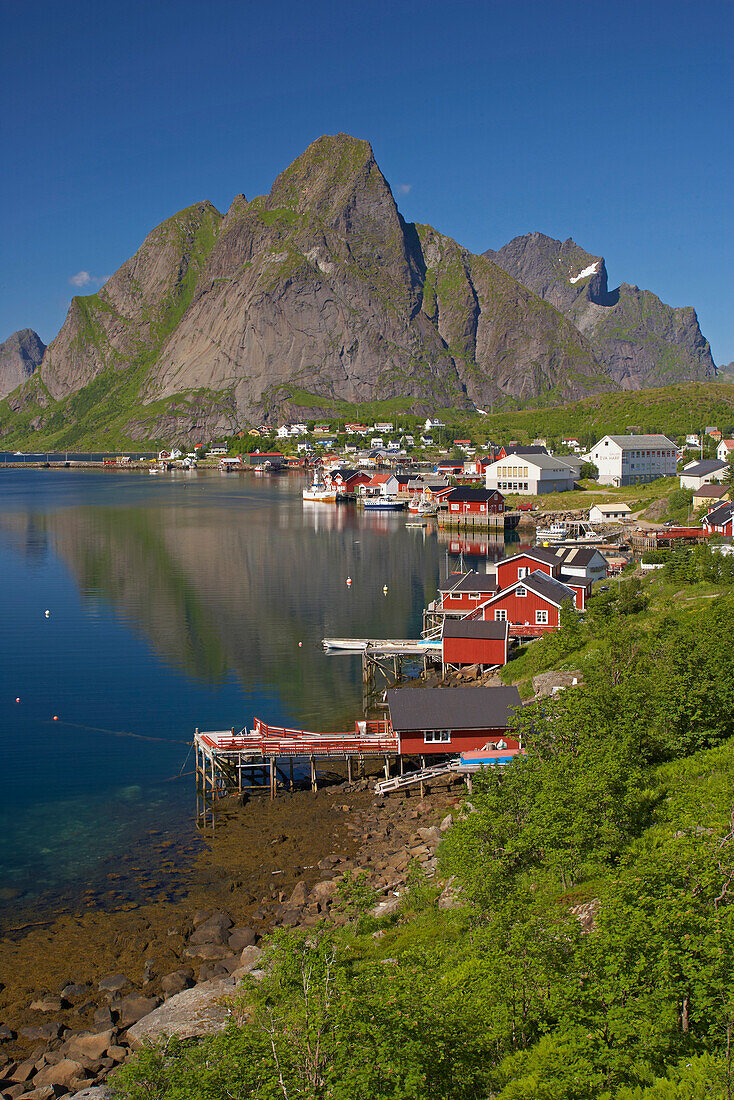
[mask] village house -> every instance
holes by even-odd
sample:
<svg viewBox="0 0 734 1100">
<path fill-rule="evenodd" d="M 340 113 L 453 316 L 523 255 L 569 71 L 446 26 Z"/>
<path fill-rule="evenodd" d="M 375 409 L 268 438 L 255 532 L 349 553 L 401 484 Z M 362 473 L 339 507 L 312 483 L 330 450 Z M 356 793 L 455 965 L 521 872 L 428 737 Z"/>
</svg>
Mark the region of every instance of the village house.
<svg viewBox="0 0 734 1100">
<path fill-rule="evenodd" d="M 716 483 L 707 483 L 693 490 L 693 506 L 695 510 L 703 506 L 708 506 L 724 502 L 728 499 L 730 490 L 726 485 Z"/>
<path fill-rule="evenodd" d="M 401 687 L 386 692 L 391 727 L 398 739 L 398 753 L 405 755 L 459 754 L 464 751 L 481 749 L 491 744 L 497 753 L 519 751 L 519 740 L 510 731 L 513 712 L 522 706 L 517 687 L 461 687 L 451 689 L 433 688 L 414 689 Z"/>
<path fill-rule="evenodd" d="M 576 470 L 568 463 L 546 453 L 536 453 L 532 454 L 513 452 L 505 457 L 492 463 L 486 468 L 485 481 L 487 489 L 526 495 L 535 495 L 572 490 L 578 476 Z"/>
<path fill-rule="evenodd" d="M 501 590 L 487 600 L 483 608 L 484 619 L 498 621 L 507 621 L 510 625 L 510 633 L 514 636 L 535 636 L 559 629 L 561 608 L 567 603 L 575 607 L 577 594 L 570 585 L 565 584 L 541 570 L 537 570 L 524 578 Z"/>
<path fill-rule="evenodd" d="M 615 503 L 613 504 L 596 504 L 590 507 L 588 517 L 590 523 L 597 523 L 621 522 L 631 518 L 631 509 L 627 503 Z"/>
<path fill-rule="evenodd" d="M 451 490 L 441 497 L 441 505 L 446 507 L 449 518 L 471 516 L 478 517 L 503 514 L 505 510 L 505 500 L 501 493 L 495 490 L 491 491 L 483 488 L 466 486 L 459 486 Z"/>
<path fill-rule="evenodd" d="M 606 577 L 608 570 L 607 560 L 599 550 L 593 547 L 566 547 L 557 549 L 556 555 L 560 563 L 560 579 L 565 583 L 572 581 L 594 582 Z"/>
<path fill-rule="evenodd" d="M 680 475 L 680 487 L 695 490 L 707 483 L 717 482 L 721 483 L 729 468 L 727 463 L 718 459 L 708 459 L 710 460 L 695 461 L 685 465 Z"/>
<path fill-rule="evenodd" d="M 481 670 L 506 665 L 509 654 L 509 627 L 507 622 L 446 618 L 443 623 L 442 634 L 442 667 L 444 677 L 449 669 L 457 669 L 470 665 L 477 665 Z"/>
<path fill-rule="evenodd" d="M 439 587 L 438 605 L 437 609 L 445 613 L 461 616 L 475 611 L 491 597 L 497 593 L 498 587 L 494 574 L 481 574 L 473 572 L 457 575 L 451 575 Z"/>
<path fill-rule="evenodd" d="M 706 516 L 703 517 L 702 524 L 703 530 L 708 534 L 716 534 L 731 537 L 734 533 L 734 503 L 730 502 L 726 502 L 713 507 Z"/>
<path fill-rule="evenodd" d="M 369 480 L 360 487 L 360 491 L 363 495 L 372 496 L 393 496 L 398 494 L 399 484 L 397 477 L 392 473 L 380 473 L 372 476 Z"/>
<path fill-rule="evenodd" d="M 370 475 L 364 471 L 355 470 L 350 468 L 338 467 L 325 473 L 324 478 L 325 485 L 329 488 L 336 488 L 339 495 L 346 497 L 356 493 L 362 485 L 367 485 L 371 480 Z"/>
<path fill-rule="evenodd" d="M 695 433 L 686 434 L 684 446 L 694 448 L 699 448 L 701 445 L 701 441 L 699 436 Z"/>
<path fill-rule="evenodd" d="M 734 456 L 734 439 L 722 439 L 717 448 L 717 458 L 722 461 L 727 461 Z"/>
<path fill-rule="evenodd" d="M 560 561 L 555 551 L 542 547 L 536 547 L 499 560 L 496 564 L 495 571 L 496 582 L 499 589 L 503 589 L 520 580 L 539 570 L 552 577 L 558 577 L 560 572 Z"/>
<path fill-rule="evenodd" d="M 619 486 L 649 482 L 661 477 L 675 476 L 678 451 L 674 443 L 664 435 L 607 435 L 600 439 L 583 458 L 597 467 L 599 484 Z"/>
</svg>

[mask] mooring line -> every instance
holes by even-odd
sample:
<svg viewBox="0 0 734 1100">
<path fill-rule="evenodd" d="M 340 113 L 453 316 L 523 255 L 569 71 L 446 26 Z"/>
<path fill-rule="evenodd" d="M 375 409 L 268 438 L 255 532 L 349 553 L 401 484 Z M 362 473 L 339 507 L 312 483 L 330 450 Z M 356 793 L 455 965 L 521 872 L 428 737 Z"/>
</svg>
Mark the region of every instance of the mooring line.
<svg viewBox="0 0 734 1100">
<path fill-rule="evenodd" d="M 176 739 L 171 739 L 147 735 L 143 735 L 128 731 L 121 731 L 98 727 L 93 727 L 79 723 L 63 720 L 59 720 L 57 724 L 76 728 L 93 732 L 99 732 L 119 737 L 126 737 L 139 740 L 169 744 L 187 744 L 191 747 L 191 742 Z"/>
</svg>

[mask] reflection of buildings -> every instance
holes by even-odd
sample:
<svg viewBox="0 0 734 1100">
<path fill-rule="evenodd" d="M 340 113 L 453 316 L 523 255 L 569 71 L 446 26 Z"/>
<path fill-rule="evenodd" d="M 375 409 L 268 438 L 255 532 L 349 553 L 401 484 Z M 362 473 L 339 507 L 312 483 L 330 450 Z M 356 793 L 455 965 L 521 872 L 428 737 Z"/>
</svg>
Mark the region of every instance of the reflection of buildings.
<svg viewBox="0 0 734 1100">
<path fill-rule="evenodd" d="M 446 529 L 438 528 L 437 533 L 438 542 L 451 569 L 461 572 L 472 571 L 483 573 L 492 571 L 492 565 L 508 554 L 518 552 L 521 546 L 518 535 L 514 532 L 507 532 L 498 534 L 470 532 L 459 534 Z"/>
</svg>

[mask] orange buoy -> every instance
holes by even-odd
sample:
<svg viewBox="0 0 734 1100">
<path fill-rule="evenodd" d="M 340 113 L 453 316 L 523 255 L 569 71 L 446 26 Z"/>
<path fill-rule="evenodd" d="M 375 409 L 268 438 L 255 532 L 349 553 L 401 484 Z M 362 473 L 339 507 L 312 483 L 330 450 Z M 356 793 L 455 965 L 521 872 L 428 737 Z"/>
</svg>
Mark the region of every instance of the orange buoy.
<svg viewBox="0 0 734 1100">
<path fill-rule="evenodd" d="M 58 716 L 56 715 L 54 715 L 53 718 L 54 721 L 58 721 Z"/>
<path fill-rule="evenodd" d="M 348 576 L 346 580 L 347 587 L 352 585 L 352 580 L 350 576 Z"/>
</svg>

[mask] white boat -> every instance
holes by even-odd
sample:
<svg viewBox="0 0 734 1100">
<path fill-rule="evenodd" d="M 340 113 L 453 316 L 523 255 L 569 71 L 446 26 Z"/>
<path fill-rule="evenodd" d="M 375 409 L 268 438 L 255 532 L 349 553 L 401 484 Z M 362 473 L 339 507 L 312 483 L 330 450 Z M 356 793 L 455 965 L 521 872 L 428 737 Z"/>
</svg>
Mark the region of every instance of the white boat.
<svg viewBox="0 0 734 1100">
<path fill-rule="evenodd" d="M 550 524 L 547 528 L 536 528 L 536 542 L 555 542 L 560 541 L 566 538 L 568 534 L 568 527 L 564 524 L 560 523 Z"/>
<path fill-rule="evenodd" d="M 315 473 L 313 483 L 302 490 L 302 497 L 304 502 L 335 503 L 337 499 L 337 492 L 336 488 L 327 488 L 324 482 Z"/>
<path fill-rule="evenodd" d="M 395 496 L 389 495 L 384 496 L 364 497 L 364 506 L 365 510 L 374 511 L 378 510 L 383 511 L 396 511 L 403 510 L 404 506 L 404 501 L 400 500 Z"/>
</svg>

